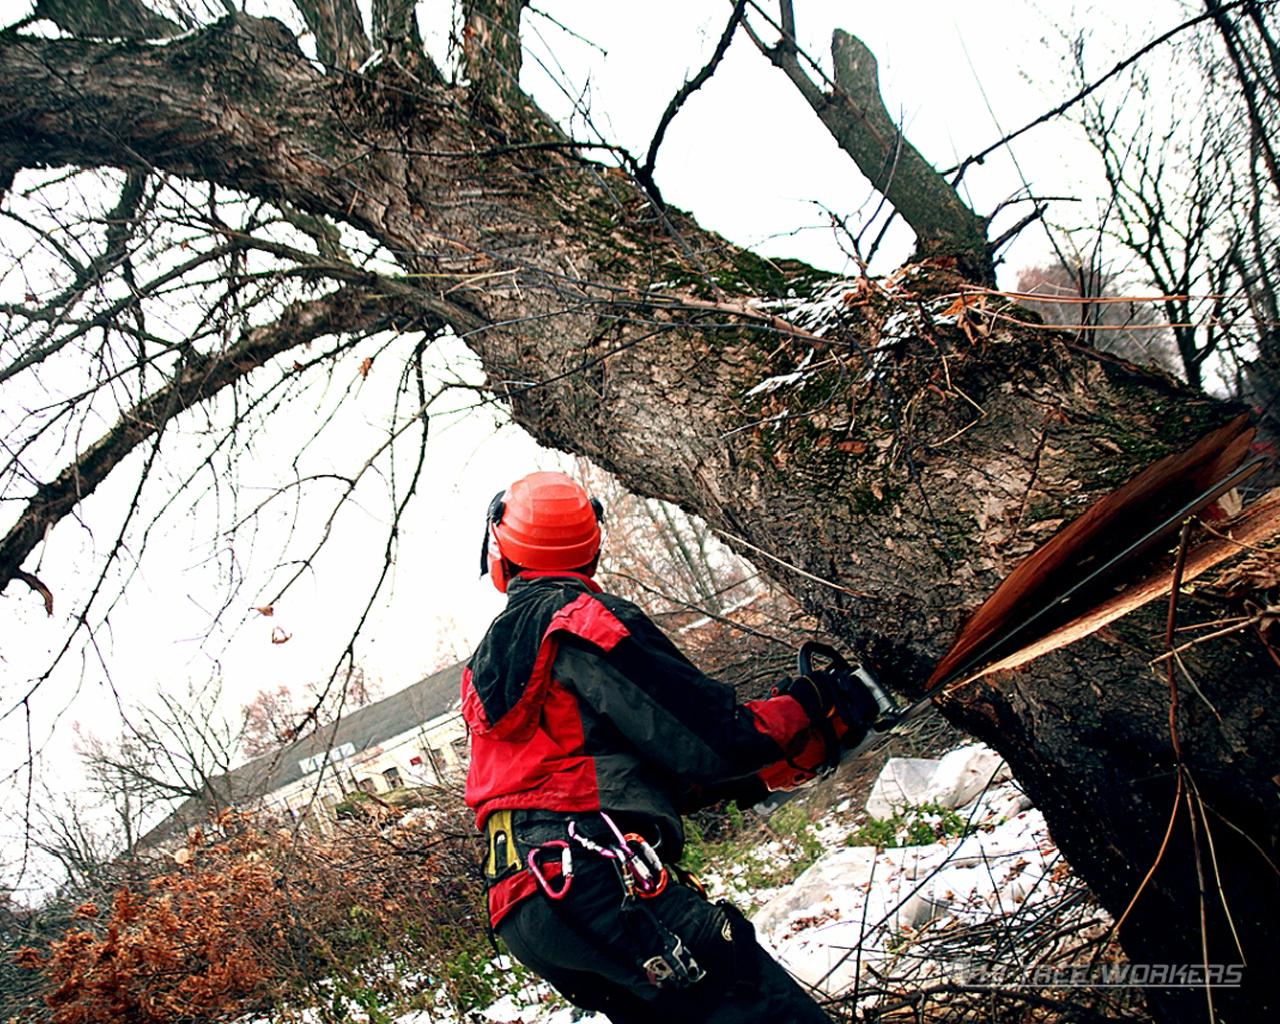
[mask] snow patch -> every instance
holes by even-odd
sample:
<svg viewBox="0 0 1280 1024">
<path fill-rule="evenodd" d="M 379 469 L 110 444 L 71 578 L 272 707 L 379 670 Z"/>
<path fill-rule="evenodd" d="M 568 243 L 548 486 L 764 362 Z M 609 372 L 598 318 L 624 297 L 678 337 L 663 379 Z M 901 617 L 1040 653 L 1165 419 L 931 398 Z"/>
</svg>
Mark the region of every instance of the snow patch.
<svg viewBox="0 0 1280 1024">
<path fill-rule="evenodd" d="M 877 818 L 886 818 L 905 807 L 923 803 L 938 764 L 937 760 L 910 758 L 890 758 L 873 786 L 866 804 L 866 813 Z"/>
<path fill-rule="evenodd" d="M 815 350 L 810 348 L 801 362 L 794 371 L 784 374 L 773 376 L 755 385 L 745 393 L 745 397 L 752 397 L 758 394 L 770 392 L 780 387 L 797 383 L 809 375 L 805 371 L 812 361 Z"/>
</svg>

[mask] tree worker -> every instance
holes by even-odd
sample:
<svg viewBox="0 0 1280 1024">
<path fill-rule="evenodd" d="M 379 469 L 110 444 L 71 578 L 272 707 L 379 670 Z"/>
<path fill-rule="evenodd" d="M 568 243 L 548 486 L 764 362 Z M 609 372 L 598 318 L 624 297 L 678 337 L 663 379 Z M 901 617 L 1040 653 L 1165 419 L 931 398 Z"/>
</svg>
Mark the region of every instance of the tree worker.
<svg viewBox="0 0 1280 1024">
<path fill-rule="evenodd" d="M 812 779 L 830 754 L 831 736 L 859 739 L 876 713 L 874 702 L 858 711 L 859 722 L 834 721 L 832 679 L 823 671 L 780 682 L 770 698 L 738 704 L 733 688 L 701 674 L 634 604 L 603 592 L 593 579 L 600 551 L 602 506 L 562 472 L 534 472 L 495 496 L 488 510 L 481 568 L 508 599 L 462 674 L 462 711 L 472 739 L 466 799 L 489 843 L 485 867 L 489 921 L 512 954 L 577 1006 L 602 1012 L 616 1024 L 740 1024 L 827 1024 L 828 1017 L 793 978 L 762 950 L 747 919 L 727 902 L 708 903 L 691 875 L 675 867 L 685 838 L 680 815 L 732 795 L 747 803 Z"/>
</svg>

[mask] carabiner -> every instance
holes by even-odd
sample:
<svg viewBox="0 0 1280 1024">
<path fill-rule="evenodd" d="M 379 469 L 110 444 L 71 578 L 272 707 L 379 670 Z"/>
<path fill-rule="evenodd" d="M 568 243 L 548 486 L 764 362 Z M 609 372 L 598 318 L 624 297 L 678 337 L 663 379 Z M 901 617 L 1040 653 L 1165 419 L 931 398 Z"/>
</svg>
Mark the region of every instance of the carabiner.
<svg viewBox="0 0 1280 1024">
<path fill-rule="evenodd" d="M 642 898 L 651 898 L 657 896 L 666 888 L 669 878 L 668 871 L 652 846 L 643 836 L 637 833 L 627 833 L 624 838 L 624 848 L 630 853 L 629 866 L 636 878 L 636 890 Z"/>
<path fill-rule="evenodd" d="M 562 900 L 569 891 L 573 876 L 572 851 L 568 842 L 564 840 L 550 840 L 529 851 L 527 858 L 527 865 L 535 881 L 547 897 L 552 900 Z M 545 873 L 547 865 L 539 860 L 540 855 L 559 849 L 559 874 L 548 878 Z M 560 880 L 558 885 L 552 885 L 556 877 Z"/>
</svg>

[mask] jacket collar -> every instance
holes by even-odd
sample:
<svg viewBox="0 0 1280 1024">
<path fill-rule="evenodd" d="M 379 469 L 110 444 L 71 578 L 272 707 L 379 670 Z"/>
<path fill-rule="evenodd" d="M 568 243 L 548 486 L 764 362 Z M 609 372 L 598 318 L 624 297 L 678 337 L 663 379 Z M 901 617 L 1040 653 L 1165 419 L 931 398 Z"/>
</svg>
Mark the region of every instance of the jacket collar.
<svg viewBox="0 0 1280 1024">
<path fill-rule="evenodd" d="M 536 587 L 543 581 L 557 581 L 580 584 L 587 591 L 593 593 L 602 593 L 602 588 L 591 578 L 579 573 L 560 570 L 523 570 L 508 583 L 508 597 L 517 596 L 529 588 Z"/>
</svg>

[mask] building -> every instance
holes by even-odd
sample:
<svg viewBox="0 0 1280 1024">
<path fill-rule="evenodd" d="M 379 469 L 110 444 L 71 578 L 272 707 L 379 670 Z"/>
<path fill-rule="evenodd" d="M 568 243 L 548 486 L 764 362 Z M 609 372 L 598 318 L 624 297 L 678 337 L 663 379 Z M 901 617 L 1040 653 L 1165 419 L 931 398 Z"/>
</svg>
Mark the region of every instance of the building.
<svg viewBox="0 0 1280 1024">
<path fill-rule="evenodd" d="M 205 796 L 189 799 L 140 841 L 142 846 L 163 849 L 184 838 L 188 830 L 207 821 L 210 814 L 229 807 L 263 812 L 287 820 L 306 822 L 324 832 L 331 830 L 341 805 L 357 792 L 378 795 L 404 789 L 460 783 L 467 759 L 467 734 L 459 711 L 462 662 L 439 671 L 378 702 L 357 709 L 291 745 L 255 759 L 207 782 Z"/>
</svg>

